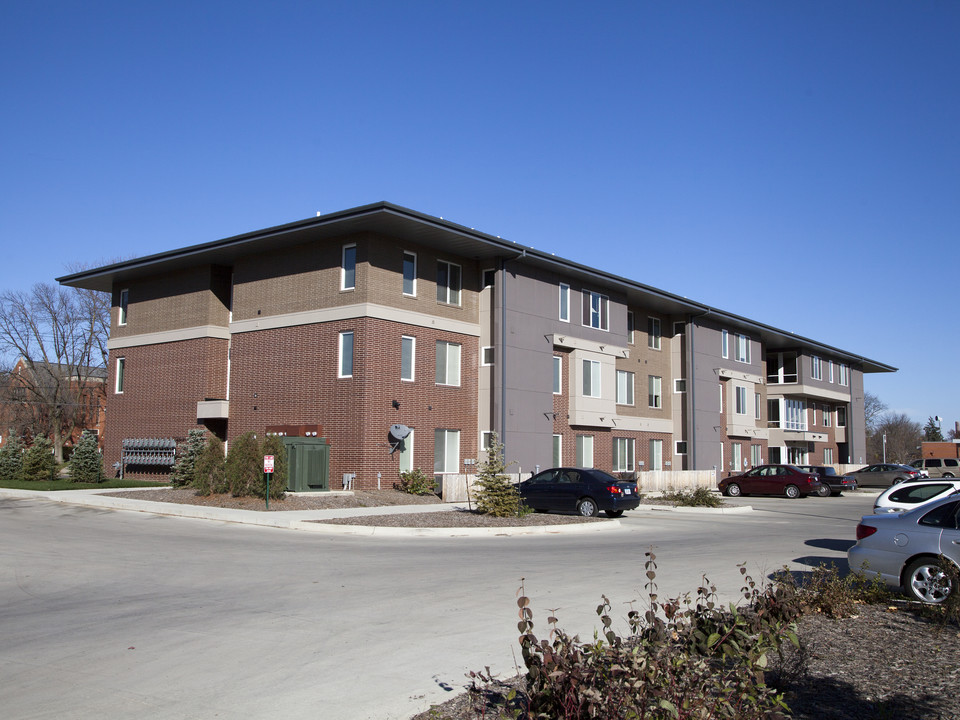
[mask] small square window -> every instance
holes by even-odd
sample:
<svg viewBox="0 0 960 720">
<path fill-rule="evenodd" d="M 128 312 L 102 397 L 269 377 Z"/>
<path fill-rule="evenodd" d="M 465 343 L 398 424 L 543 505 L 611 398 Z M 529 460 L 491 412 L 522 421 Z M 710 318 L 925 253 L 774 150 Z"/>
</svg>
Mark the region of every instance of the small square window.
<svg viewBox="0 0 960 720">
<path fill-rule="evenodd" d="M 487 346 L 482 348 L 481 355 L 481 364 L 484 366 L 489 366 L 494 364 L 494 352 L 495 348 L 492 346 Z"/>
</svg>

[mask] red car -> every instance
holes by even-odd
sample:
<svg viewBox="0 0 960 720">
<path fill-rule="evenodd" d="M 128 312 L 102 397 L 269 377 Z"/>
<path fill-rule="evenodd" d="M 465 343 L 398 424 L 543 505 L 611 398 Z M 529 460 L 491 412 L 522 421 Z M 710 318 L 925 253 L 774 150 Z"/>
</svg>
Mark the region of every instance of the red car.
<svg viewBox="0 0 960 720">
<path fill-rule="evenodd" d="M 718 484 L 720 491 L 725 495 L 733 497 L 752 494 L 773 495 L 783 495 L 790 499 L 819 493 L 822 484 L 818 475 L 804 471 L 793 465 L 762 465 L 742 474 L 722 479 Z"/>
</svg>

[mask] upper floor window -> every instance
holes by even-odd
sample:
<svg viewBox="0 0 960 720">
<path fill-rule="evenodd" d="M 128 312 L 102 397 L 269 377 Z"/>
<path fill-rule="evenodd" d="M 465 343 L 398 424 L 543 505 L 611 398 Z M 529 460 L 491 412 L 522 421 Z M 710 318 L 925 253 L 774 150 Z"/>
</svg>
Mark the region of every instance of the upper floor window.
<svg viewBox="0 0 960 720">
<path fill-rule="evenodd" d="M 354 333 L 351 331 L 339 333 L 339 345 L 338 378 L 349 378 L 353 376 L 354 351 Z"/>
<path fill-rule="evenodd" d="M 437 301 L 444 303 L 454 305 L 460 305 L 461 283 L 461 267 L 455 264 L 443 261 L 438 261 L 437 288 Z"/>
<path fill-rule="evenodd" d="M 553 394 L 561 394 L 562 390 L 562 356 L 553 356 Z"/>
<path fill-rule="evenodd" d="M 123 289 L 120 291 L 119 302 L 119 325 L 126 325 L 127 321 L 127 315 L 129 291 L 128 289 Z"/>
<path fill-rule="evenodd" d="M 837 415 L 837 427 L 846 427 L 846 407 L 841 405 L 837 407 L 836 411 Z"/>
<path fill-rule="evenodd" d="M 403 284 L 402 291 L 405 296 L 416 296 L 417 260 L 417 256 L 415 252 L 403 251 Z"/>
<path fill-rule="evenodd" d="M 751 344 L 750 339 L 747 335 L 737 334 L 737 354 L 736 358 L 738 362 L 751 363 Z"/>
<path fill-rule="evenodd" d="M 559 288 L 559 319 L 565 322 L 569 322 L 570 318 L 569 312 L 570 308 L 570 286 L 564 283 L 560 283 Z"/>
<path fill-rule="evenodd" d="M 678 378 L 674 380 L 674 393 L 681 393 L 686 392 L 686 379 L 682 378 Z"/>
<path fill-rule="evenodd" d="M 490 366 L 494 365 L 495 349 L 493 346 L 484 346 L 481 350 L 481 366 Z"/>
<path fill-rule="evenodd" d="M 460 385 L 460 369 L 461 345 L 443 341 L 436 341 L 436 384 L 458 386 Z"/>
<path fill-rule="evenodd" d="M 797 356 L 796 352 L 772 352 L 767 354 L 767 383 L 772 384 L 797 383 L 798 377 Z"/>
<path fill-rule="evenodd" d="M 724 329 L 721 332 L 721 353 L 723 358 L 729 358 L 729 332 Z"/>
<path fill-rule="evenodd" d="M 582 324 L 587 327 L 603 330 L 609 330 L 609 320 L 608 316 L 609 306 L 609 301 L 608 297 L 591 291 L 583 291 L 583 311 Z"/>
<path fill-rule="evenodd" d="M 812 356 L 811 358 L 812 378 L 816 380 L 822 380 L 822 362 L 820 357 L 816 356 Z"/>
<path fill-rule="evenodd" d="M 661 349 L 661 323 L 660 319 L 652 317 L 648 317 L 648 348 L 659 350 Z"/>
<path fill-rule="evenodd" d="M 847 386 L 849 382 L 848 366 L 844 364 L 839 364 L 839 384 L 842 386 Z"/>
<path fill-rule="evenodd" d="M 402 336 L 401 341 L 401 381 L 414 381 L 415 377 L 415 358 L 416 338 L 409 336 Z"/>
<path fill-rule="evenodd" d="M 633 311 L 627 311 L 627 338 L 628 344 L 634 344 L 635 340 L 635 317 Z"/>
<path fill-rule="evenodd" d="M 683 335 L 685 331 L 685 323 L 681 321 L 674 321 L 673 326 L 673 335 L 675 336 L 679 335 Z"/>
<path fill-rule="evenodd" d="M 662 394 L 661 390 L 662 378 L 657 376 L 648 376 L 648 404 L 650 408 L 662 408 Z"/>
<path fill-rule="evenodd" d="M 623 405 L 634 405 L 634 373 L 632 372 L 617 370 L 617 382 L 616 403 Z"/>
<path fill-rule="evenodd" d="M 341 290 L 351 290 L 355 288 L 356 284 L 356 245 L 352 244 L 343 246 L 342 253 L 341 282 Z"/>
<path fill-rule="evenodd" d="M 601 372 L 601 365 L 599 361 L 585 359 L 583 362 L 583 396 L 597 398 L 601 397 L 601 388 L 600 384 Z"/>
<path fill-rule="evenodd" d="M 834 383 L 834 363 L 831 359 L 828 363 L 828 380 L 830 383 Z"/>
<path fill-rule="evenodd" d="M 482 271 L 481 282 L 481 288 L 491 287 L 495 287 L 496 273 L 496 269 L 486 269 Z"/>
<path fill-rule="evenodd" d="M 747 408 L 747 388 L 742 386 L 736 386 L 735 391 L 736 395 L 735 410 L 736 414 L 741 415 L 746 415 L 748 411 Z"/>
<path fill-rule="evenodd" d="M 118 394 L 122 394 L 124 390 L 125 361 L 125 357 L 118 357 L 116 365 L 116 375 L 115 392 Z"/>
</svg>

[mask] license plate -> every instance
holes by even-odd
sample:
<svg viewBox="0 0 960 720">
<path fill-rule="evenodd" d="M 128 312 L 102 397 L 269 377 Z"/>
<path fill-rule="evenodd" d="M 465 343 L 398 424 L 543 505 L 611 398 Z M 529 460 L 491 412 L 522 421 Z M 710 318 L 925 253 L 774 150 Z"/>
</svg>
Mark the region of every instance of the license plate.
<svg viewBox="0 0 960 720">
<path fill-rule="evenodd" d="M 625 495 L 630 495 L 632 492 L 633 491 L 629 488 L 625 488 L 623 492 L 624 492 Z"/>
</svg>

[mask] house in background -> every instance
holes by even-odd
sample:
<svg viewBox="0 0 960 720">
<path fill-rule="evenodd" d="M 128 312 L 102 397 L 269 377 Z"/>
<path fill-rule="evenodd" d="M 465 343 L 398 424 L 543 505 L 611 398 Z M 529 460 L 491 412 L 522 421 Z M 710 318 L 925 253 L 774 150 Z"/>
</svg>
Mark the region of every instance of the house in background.
<svg viewBox="0 0 960 720">
<path fill-rule="evenodd" d="M 717 477 L 768 462 L 841 464 L 865 458 L 863 375 L 896 368 L 627 279 L 389 203 L 378 203 L 60 277 L 61 284 L 113 293 L 105 462 L 119 462 L 124 438 L 185 437 L 191 427 L 204 427 L 227 442 L 248 431 L 260 434 L 275 426 L 321 427 L 330 444 L 330 487 L 353 475 L 355 488 L 389 487 L 400 470 L 419 468 L 439 474 L 470 474 L 496 431 L 515 472 L 560 465 L 592 466 L 615 472 L 697 469 L 714 471 Z M 397 453 L 388 431 L 397 423 L 412 430 Z"/>
</svg>

